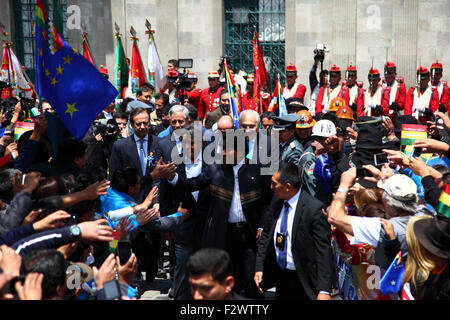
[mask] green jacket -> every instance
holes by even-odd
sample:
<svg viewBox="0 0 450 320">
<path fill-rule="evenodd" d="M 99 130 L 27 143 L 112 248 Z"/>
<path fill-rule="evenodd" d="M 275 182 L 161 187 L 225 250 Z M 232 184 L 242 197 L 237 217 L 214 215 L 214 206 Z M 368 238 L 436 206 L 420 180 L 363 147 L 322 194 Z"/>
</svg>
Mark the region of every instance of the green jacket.
<svg viewBox="0 0 450 320">
<path fill-rule="evenodd" d="M 280 154 L 280 159 L 283 161 L 293 163 L 297 165 L 301 169 L 299 165 L 299 161 L 302 154 L 304 150 L 302 145 L 301 144 L 298 140 L 296 140 L 295 136 L 293 136 L 288 140 L 286 141 L 283 147 L 281 147 Z"/>
<path fill-rule="evenodd" d="M 325 192 L 320 185 L 317 179 L 313 173 L 315 165 L 316 159 L 313 148 L 310 146 L 305 149 L 301 156 L 299 160 L 299 165 L 302 183 L 302 189 L 307 191 L 310 195 L 317 199 L 327 206 L 331 203 L 332 195 Z"/>
</svg>

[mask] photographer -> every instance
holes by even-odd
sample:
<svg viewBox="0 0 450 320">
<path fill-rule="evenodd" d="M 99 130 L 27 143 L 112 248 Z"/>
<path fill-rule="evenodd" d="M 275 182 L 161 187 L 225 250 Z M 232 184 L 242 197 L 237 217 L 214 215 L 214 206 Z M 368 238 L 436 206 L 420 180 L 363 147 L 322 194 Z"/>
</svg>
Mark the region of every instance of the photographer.
<svg viewBox="0 0 450 320">
<path fill-rule="evenodd" d="M 124 112 L 115 112 L 113 115 L 113 119 L 114 119 L 116 123 L 120 134 L 118 138 L 118 139 L 127 138 L 129 134 L 127 125 L 128 119 L 128 113 Z"/>
<path fill-rule="evenodd" d="M 178 72 L 174 70 L 172 70 L 168 72 L 167 78 L 167 82 L 168 88 L 165 93 L 169 95 L 169 103 L 176 103 L 180 102 L 177 87 L 178 82 L 179 84 L 178 76 Z"/>
<path fill-rule="evenodd" d="M 314 58 L 314 62 L 311 70 L 309 75 L 310 91 L 311 89 L 310 103 L 308 108 L 309 112 L 313 115 L 315 114 L 315 106 L 319 91 L 321 87 L 326 87 L 328 84 L 328 77 L 329 73 L 328 70 L 321 70 L 319 76 L 319 82 L 317 79 L 317 74 L 316 76 L 317 68 L 319 62 L 323 63 L 325 52 L 321 53 L 314 49 L 314 54 L 315 52 Z"/>
<path fill-rule="evenodd" d="M 114 118 L 108 120 L 104 119 L 99 119 L 95 120 L 83 139 L 83 142 L 87 145 L 88 161 L 88 165 L 103 167 L 108 167 L 109 160 L 114 142 L 123 137 L 121 133 L 124 129 L 120 130 L 118 125 L 114 119 Z M 127 130 L 126 125 L 125 121 L 125 130 Z"/>
</svg>

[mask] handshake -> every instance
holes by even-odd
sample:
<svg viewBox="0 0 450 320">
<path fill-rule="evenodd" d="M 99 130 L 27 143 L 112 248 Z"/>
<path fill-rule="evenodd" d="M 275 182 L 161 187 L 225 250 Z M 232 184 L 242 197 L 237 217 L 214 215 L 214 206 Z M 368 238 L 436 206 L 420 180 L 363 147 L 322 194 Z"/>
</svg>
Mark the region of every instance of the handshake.
<svg viewBox="0 0 450 320">
<path fill-rule="evenodd" d="M 156 164 L 151 174 L 153 180 L 160 179 L 167 179 L 172 180 L 174 177 L 176 172 L 176 168 L 177 168 L 173 162 L 165 163 L 163 161 L 162 156 Z"/>
</svg>

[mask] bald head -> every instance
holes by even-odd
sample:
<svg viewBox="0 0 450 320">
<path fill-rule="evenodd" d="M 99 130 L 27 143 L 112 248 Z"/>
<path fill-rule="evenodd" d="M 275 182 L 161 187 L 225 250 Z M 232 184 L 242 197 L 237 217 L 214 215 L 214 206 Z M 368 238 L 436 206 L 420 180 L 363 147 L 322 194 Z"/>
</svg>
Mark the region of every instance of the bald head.
<svg viewBox="0 0 450 320">
<path fill-rule="evenodd" d="M 224 115 L 220 117 L 217 123 L 218 130 L 224 132 L 228 129 L 234 129 L 234 125 L 233 120 L 230 115 Z"/>
<path fill-rule="evenodd" d="M 239 120 L 239 124 L 240 128 L 244 130 L 245 132 L 254 131 L 258 131 L 259 127 L 260 119 L 259 113 L 254 110 L 248 109 L 240 113 Z"/>
</svg>

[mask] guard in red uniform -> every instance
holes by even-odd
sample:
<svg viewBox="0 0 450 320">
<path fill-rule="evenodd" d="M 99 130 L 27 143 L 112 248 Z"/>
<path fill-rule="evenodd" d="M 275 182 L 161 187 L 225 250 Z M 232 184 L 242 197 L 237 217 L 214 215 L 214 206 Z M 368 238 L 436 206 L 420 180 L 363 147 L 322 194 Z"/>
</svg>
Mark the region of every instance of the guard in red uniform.
<svg viewBox="0 0 450 320">
<path fill-rule="evenodd" d="M 331 100 L 337 97 L 343 98 L 347 106 L 349 102 L 350 97 L 348 88 L 340 83 L 341 79 L 341 72 L 340 68 L 335 65 L 333 65 L 330 70 L 329 85 L 328 87 L 325 86 L 321 87 L 316 101 L 315 111 L 316 115 L 320 113 L 324 113 L 328 112 Z"/>
<path fill-rule="evenodd" d="M 197 82 L 198 82 L 198 78 L 196 74 L 194 73 L 188 73 L 188 78 L 191 83 L 191 88 L 187 91 L 185 92 L 189 99 L 190 104 L 194 105 L 197 109 L 198 111 L 199 106 L 200 96 L 202 91 L 200 88 L 196 88 Z"/>
<path fill-rule="evenodd" d="M 357 71 L 356 67 L 351 62 L 346 71 L 346 85 L 349 91 L 349 106 L 352 110 L 352 112 L 356 114 L 358 109 L 362 109 L 364 102 L 364 92 L 363 88 L 357 85 Z"/>
<path fill-rule="evenodd" d="M 428 121 L 433 121 L 433 114 L 439 107 L 439 95 L 437 90 L 433 90 L 429 84 L 430 74 L 427 68 L 420 66 L 417 70 L 417 78 L 419 83 L 409 89 L 406 96 L 405 109 L 404 115 L 411 115 L 417 119 L 424 124 Z"/>
<path fill-rule="evenodd" d="M 243 107 L 243 110 L 251 109 L 256 111 L 260 113 L 260 114 L 265 111 L 268 107 L 270 103 L 270 95 L 262 91 L 260 93 L 261 102 L 262 106 L 262 110 L 259 110 L 259 108 L 258 104 L 256 100 L 253 96 L 254 90 L 254 74 L 248 74 L 247 79 L 247 87 L 246 85 L 247 90 L 246 92 L 241 94 L 242 99 L 241 99 Z"/>
<path fill-rule="evenodd" d="M 363 109 L 357 110 L 357 117 L 364 116 L 369 116 L 378 117 L 383 114 L 383 110 L 381 105 L 382 89 L 381 84 L 380 86 L 381 77 L 378 69 L 371 68 L 368 73 L 369 87 L 365 90 L 364 97 L 364 105 Z"/>
<path fill-rule="evenodd" d="M 383 115 L 388 116 L 395 122 L 397 116 L 399 111 L 404 109 L 406 97 L 406 88 L 404 84 L 397 81 L 396 65 L 392 62 L 387 61 L 384 67 L 385 82 L 382 88 L 382 101 Z"/>
<path fill-rule="evenodd" d="M 208 78 L 209 88 L 201 90 L 201 92 L 198 109 L 198 116 L 202 121 L 206 114 L 206 112 L 210 112 L 214 110 L 219 106 L 220 100 L 220 92 L 224 89 L 220 85 L 220 79 L 219 75 L 217 71 L 212 71 L 208 73 Z"/>
<path fill-rule="evenodd" d="M 430 69 L 431 73 L 431 84 L 432 88 L 438 92 L 439 96 L 439 111 L 444 113 L 448 111 L 450 106 L 450 89 L 447 85 L 447 81 L 441 81 L 442 76 L 443 72 L 443 68 L 442 64 L 437 61 L 433 63 Z"/>
<path fill-rule="evenodd" d="M 299 98 L 303 101 L 304 101 L 304 97 L 306 93 L 307 88 L 303 84 L 297 83 L 296 84 L 297 74 L 297 70 L 295 66 L 291 62 L 286 68 L 286 86 L 282 87 L 281 91 L 283 95 L 284 99 L 294 98 L 295 97 Z"/>
</svg>

